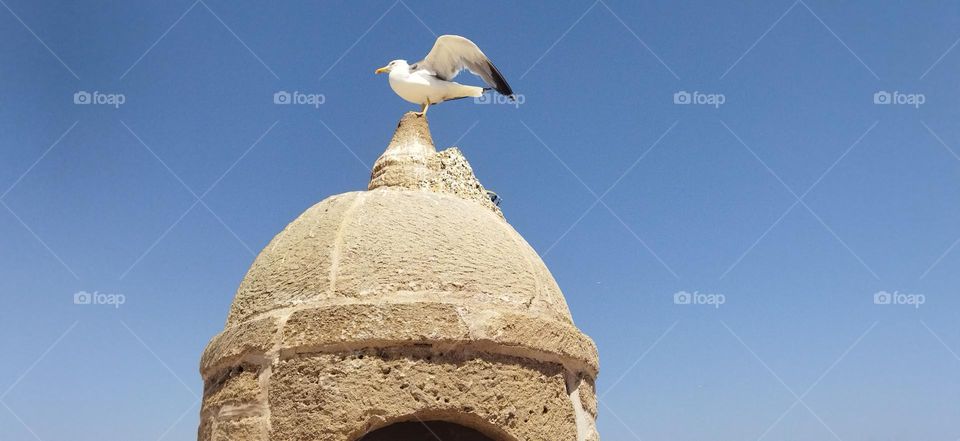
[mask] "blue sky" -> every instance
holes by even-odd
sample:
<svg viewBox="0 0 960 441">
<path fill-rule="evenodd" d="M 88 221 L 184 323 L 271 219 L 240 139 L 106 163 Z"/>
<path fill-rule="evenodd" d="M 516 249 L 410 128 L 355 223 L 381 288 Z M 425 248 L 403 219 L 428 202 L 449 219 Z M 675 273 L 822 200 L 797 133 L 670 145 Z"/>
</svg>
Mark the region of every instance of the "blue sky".
<svg viewBox="0 0 960 441">
<path fill-rule="evenodd" d="M 201 385 L 198 358 L 209 338 L 221 330 L 235 289 L 256 253 L 295 216 L 329 195 L 366 188 L 370 165 L 384 148 L 401 113 L 415 108 L 394 95 L 373 70 L 394 58 L 420 59 L 438 34 L 455 33 L 474 39 L 494 61 L 524 101 L 518 107 L 458 101 L 431 108 L 430 123 L 437 146 L 460 145 L 483 183 L 501 194 L 506 218 L 540 252 L 565 294 L 577 324 L 597 342 L 601 356 L 599 430 L 604 440 L 957 440 L 960 436 L 960 326 L 957 322 L 960 250 L 960 129 L 959 50 L 960 6 L 956 2 L 702 1 L 417 2 L 228 2 L 213 0 L 69 3 L 3 0 L 0 10 L 0 307 L 0 438 L 7 440 L 195 439 Z M 319 107 L 273 104 L 273 94 L 280 90 L 325 96 Z M 78 291 L 124 295 L 121 307 L 73 304 Z M 125 99 L 121 106 L 73 104 L 80 91 Z M 689 305 L 674 302 L 679 292 L 696 293 Z M 895 293 L 890 304 L 874 304 L 879 292 Z M 685 91 L 693 101 L 724 101 L 718 106 L 683 102 Z"/>
</svg>

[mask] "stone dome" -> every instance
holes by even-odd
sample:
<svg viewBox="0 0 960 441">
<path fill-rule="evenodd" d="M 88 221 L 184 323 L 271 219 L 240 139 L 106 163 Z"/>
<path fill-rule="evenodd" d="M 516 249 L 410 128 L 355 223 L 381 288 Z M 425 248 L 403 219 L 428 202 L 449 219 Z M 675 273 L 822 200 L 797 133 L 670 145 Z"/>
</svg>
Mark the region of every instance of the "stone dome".
<svg viewBox="0 0 960 441">
<path fill-rule="evenodd" d="M 377 160 L 368 190 L 332 196 L 311 207 L 279 233 L 257 257 L 237 290 L 224 331 L 210 342 L 200 363 L 206 386 L 199 439 L 217 439 L 218 430 L 230 439 L 353 439 L 388 423 L 427 418 L 459 423 L 499 440 L 596 439 L 593 383 L 599 369 L 595 344 L 575 327 L 561 291 L 540 257 L 504 219 L 456 147 L 436 153 L 425 118 L 408 112 L 401 121 L 386 152 Z M 450 374 L 452 391 L 434 391 L 436 400 L 419 406 L 420 398 L 407 403 L 337 403 L 337 410 L 316 403 L 326 397 L 305 397 L 303 388 L 315 387 L 320 395 L 394 384 L 381 378 L 397 367 L 397 361 L 410 370 L 397 379 L 430 371 L 431 379 Z M 531 379 L 500 391 L 501 407 L 491 406 L 483 391 L 455 391 L 480 381 L 443 370 L 471 363 L 481 371 L 516 370 L 514 377 Z M 379 365 L 372 376 L 353 378 L 321 393 L 317 383 L 343 372 L 344 357 L 353 359 L 351 367 Z M 518 415 L 518 403 L 533 405 L 537 411 Z M 305 400 L 318 412 L 312 418 Z M 397 382 L 398 394 L 409 388 Z"/>
<path fill-rule="evenodd" d="M 256 259 L 240 286 L 228 319 L 229 323 L 239 323 L 280 309 L 337 305 L 424 302 L 440 303 L 507 312 L 566 323 L 572 322 L 566 303 L 556 283 L 537 254 L 512 227 L 493 211 L 472 201 L 448 194 L 379 187 L 373 191 L 353 192 L 331 197 L 313 206 L 279 233 Z"/>
</svg>

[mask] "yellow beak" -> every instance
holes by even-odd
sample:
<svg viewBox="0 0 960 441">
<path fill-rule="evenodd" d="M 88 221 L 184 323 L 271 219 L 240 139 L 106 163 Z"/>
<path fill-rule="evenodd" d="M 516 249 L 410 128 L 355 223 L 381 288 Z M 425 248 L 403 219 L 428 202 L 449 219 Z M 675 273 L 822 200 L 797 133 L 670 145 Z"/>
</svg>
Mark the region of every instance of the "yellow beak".
<svg viewBox="0 0 960 441">
<path fill-rule="evenodd" d="M 375 74 L 379 74 L 389 72 L 389 70 L 388 66 L 384 66 L 375 70 Z"/>
</svg>

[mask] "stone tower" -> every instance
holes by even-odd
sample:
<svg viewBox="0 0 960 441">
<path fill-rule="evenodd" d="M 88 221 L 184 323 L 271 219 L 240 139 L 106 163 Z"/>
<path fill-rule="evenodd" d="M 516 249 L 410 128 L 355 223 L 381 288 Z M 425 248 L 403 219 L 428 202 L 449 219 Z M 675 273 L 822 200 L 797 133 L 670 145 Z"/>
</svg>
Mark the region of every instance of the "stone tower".
<svg viewBox="0 0 960 441">
<path fill-rule="evenodd" d="M 594 382 L 599 368 L 595 344 L 575 327 L 561 291 L 540 257 L 504 219 L 475 177 L 470 166 L 457 148 L 436 152 L 425 118 L 409 113 L 403 117 L 386 151 L 375 163 L 368 190 L 332 196 L 308 209 L 275 237 L 257 257 L 238 288 L 224 330 L 212 339 L 200 360 L 204 389 L 199 441 L 296 440 L 327 441 L 429 440 L 456 441 L 597 441 Z"/>
</svg>

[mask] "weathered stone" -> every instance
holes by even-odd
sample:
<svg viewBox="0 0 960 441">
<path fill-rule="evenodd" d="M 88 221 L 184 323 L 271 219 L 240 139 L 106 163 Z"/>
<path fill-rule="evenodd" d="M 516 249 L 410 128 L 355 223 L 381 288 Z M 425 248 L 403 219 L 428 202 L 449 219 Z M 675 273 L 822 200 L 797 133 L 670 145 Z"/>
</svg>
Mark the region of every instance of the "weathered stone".
<svg viewBox="0 0 960 441">
<path fill-rule="evenodd" d="M 278 349 L 285 352 L 312 352 L 359 348 L 373 344 L 380 345 L 440 344 L 470 347 L 487 352 L 518 356 L 565 365 L 573 371 L 584 371 L 594 376 L 598 369 L 596 349 L 592 341 L 570 324 L 532 316 L 488 309 L 479 313 L 473 312 L 470 305 L 420 301 L 409 303 L 342 304 L 301 309 L 292 312 L 285 324 Z"/>
<path fill-rule="evenodd" d="M 215 374 L 214 368 L 224 363 L 240 364 L 246 356 L 260 357 L 272 348 L 279 329 L 279 323 L 276 317 L 266 317 L 262 319 L 237 324 L 229 327 L 212 339 L 205 350 L 201 359 L 201 371 L 207 378 Z"/>
<path fill-rule="evenodd" d="M 266 420 L 260 417 L 245 417 L 247 418 L 217 420 L 212 441 L 265 441 L 273 438 L 268 433 L 268 428 Z"/>
<path fill-rule="evenodd" d="M 598 414 L 597 401 L 595 389 L 595 383 L 593 379 L 589 377 L 582 377 L 579 386 L 579 394 L 582 407 L 594 418 L 596 418 Z"/>
<path fill-rule="evenodd" d="M 476 429 L 482 431 L 486 426 L 499 428 L 516 440 L 537 441 L 576 440 L 573 410 L 569 404 L 562 369 L 557 366 L 508 357 L 456 352 L 439 352 L 426 348 L 406 348 L 391 350 L 367 350 L 346 354 L 331 354 L 301 357 L 279 362 L 273 375 L 270 405 L 274 440 L 323 439 L 330 433 L 339 434 L 341 439 L 352 440 L 369 431 L 399 420 L 431 419 L 468 413 L 484 423 Z"/>
<path fill-rule="evenodd" d="M 428 167 L 431 173 L 426 180 L 426 188 L 435 192 L 452 194 L 464 199 L 474 201 L 503 217 L 499 207 L 492 202 L 487 191 L 475 176 L 469 163 L 457 147 L 452 147 L 431 156 L 428 161 Z"/>
<path fill-rule="evenodd" d="M 198 431 L 198 441 L 212 441 L 213 433 L 213 424 L 214 416 L 210 415 L 206 416 L 201 413 L 200 421 Z"/>
<path fill-rule="evenodd" d="M 402 118 L 385 152 L 378 158 L 373 167 L 368 188 L 370 190 L 382 187 L 417 189 L 422 188 L 431 173 L 428 163 L 430 158 L 435 155 L 436 151 L 428 125 L 426 117 L 407 112 Z"/>
<path fill-rule="evenodd" d="M 426 118 L 408 112 L 403 116 L 393 137 L 385 152 L 380 156 L 374 165 L 368 190 L 386 187 L 397 189 L 426 190 L 438 193 L 445 193 L 476 202 L 502 217 L 501 211 L 491 200 L 486 190 L 475 176 L 471 167 L 458 148 L 453 147 L 438 153 L 435 148 Z"/>
<path fill-rule="evenodd" d="M 285 326 L 281 345 L 282 349 L 325 347 L 342 343 L 374 341 L 389 341 L 397 344 L 410 343 L 428 343 L 432 341 L 469 340 L 469 329 L 452 304 L 424 303 L 372 305 L 368 304 L 349 304 L 303 310 L 292 313 Z"/>
<path fill-rule="evenodd" d="M 576 328 L 565 323 L 548 320 L 531 319 L 525 315 L 506 312 L 489 319 L 484 325 L 483 332 L 477 335 L 489 336 L 501 345 L 522 346 L 542 349 L 546 352 L 559 355 L 563 359 L 569 359 L 577 362 L 578 370 L 585 370 L 594 375 L 599 371 L 599 363 L 596 346 L 593 342 Z"/>
<path fill-rule="evenodd" d="M 358 193 L 348 193 L 329 198 L 313 206 L 291 223 L 264 248 L 257 257 L 241 283 L 231 308 L 228 323 L 233 324 L 247 320 L 253 315 L 266 312 L 281 306 L 290 306 L 302 303 L 328 293 L 331 288 L 331 269 L 337 256 L 336 249 L 340 226 L 346 218 L 346 212 L 358 202 Z"/>
<path fill-rule="evenodd" d="M 248 407 L 262 400 L 265 395 L 258 381 L 259 373 L 256 367 L 240 365 L 225 371 L 219 377 L 211 378 L 211 383 L 205 387 L 203 405 L 201 412 L 205 414 L 210 413 L 215 415 L 223 408 L 239 408 Z"/>
</svg>

